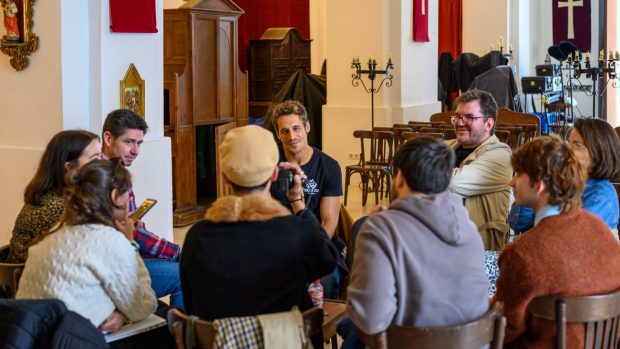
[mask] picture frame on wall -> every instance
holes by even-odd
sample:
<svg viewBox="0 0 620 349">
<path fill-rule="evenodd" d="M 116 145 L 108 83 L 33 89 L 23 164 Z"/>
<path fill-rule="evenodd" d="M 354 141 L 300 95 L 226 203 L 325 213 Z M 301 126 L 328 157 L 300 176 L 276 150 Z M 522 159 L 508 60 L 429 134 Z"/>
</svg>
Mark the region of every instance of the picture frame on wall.
<svg viewBox="0 0 620 349">
<path fill-rule="evenodd" d="M 135 112 L 144 118 L 145 114 L 145 82 L 141 77 L 137 69 L 133 63 L 131 63 L 124 77 L 120 82 L 120 108 L 125 109 L 129 109 Z"/>
<path fill-rule="evenodd" d="M 36 0 L 0 0 L 0 8 L 4 24 L 0 30 L 0 51 L 5 54 L 11 57 L 10 62 L 11 66 L 17 71 L 22 71 L 28 66 L 30 61 L 28 56 L 38 49 L 39 37 L 32 32 L 33 24 L 33 2 Z"/>
</svg>

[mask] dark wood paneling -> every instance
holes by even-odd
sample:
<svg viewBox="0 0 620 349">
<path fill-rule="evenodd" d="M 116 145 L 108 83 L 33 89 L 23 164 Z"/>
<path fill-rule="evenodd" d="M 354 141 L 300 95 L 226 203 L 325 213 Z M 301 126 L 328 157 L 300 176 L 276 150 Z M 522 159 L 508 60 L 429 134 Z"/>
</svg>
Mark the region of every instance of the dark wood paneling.
<svg viewBox="0 0 620 349">
<path fill-rule="evenodd" d="M 247 123 L 248 113 L 248 82 L 247 75 L 239 70 L 237 50 L 237 26 L 238 16 L 244 12 L 230 0 L 205 0 L 197 2 L 186 3 L 177 9 L 164 9 L 164 87 L 168 90 L 169 116 L 169 125 L 165 125 L 165 135 L 171 137 L 172 144 L 174 216 L 172 222 L 176 225 L 190 224 L 201 218 L 204 213 L 204 208 L 197 205 L 196 143 L 196 125 L 215 125 L 232 123 L 221 130 L 226 130 L 235 125 L 243 125 Z M 217 176 L 217 186 L 221 189 L 220 176 Z"/>
<path fill-rule="evenodd" d="M 250 102 L 271 102 L 273 98 L 286 83 L 292 74 L 299 69 L 310 71 L 310 40 L 304 39 L 295 28 L 270 28 L 264 33 L 262 38 L 258 40 L 251 40 L 250 45 Z M 261 108 L 250 108 L 250 115 L 254 117 L 260 117 L 261 115 L 253 113 Z"/>
</svg>

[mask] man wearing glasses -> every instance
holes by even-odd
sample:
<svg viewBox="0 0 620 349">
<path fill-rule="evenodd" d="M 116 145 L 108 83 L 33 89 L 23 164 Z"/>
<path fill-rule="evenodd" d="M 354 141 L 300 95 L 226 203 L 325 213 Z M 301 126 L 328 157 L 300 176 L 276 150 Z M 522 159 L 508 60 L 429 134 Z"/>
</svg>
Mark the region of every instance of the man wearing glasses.
<svg viewBox="0 0 620 349">
<path fill-rule="evenodd" d="M 456 153 L 456 162 L 449 190 L 462 196 L 471 219 L 477 227 L 482 237 L 486 250 L 500 250 L 504 244 L 504 236 L 509 230 L 507 217 L 512 194 L 508 184 L 512 177 L 511 158 L 511 148 L 506 144 L 501 142 L 494 134 L 497 111 L 497 105 L 492 95 L 487 92 L 473 89 L 462 94 L 455 101 L 456 109 L 451 121 L 454 126 L 457 138 L 446 142 Z"/>
</svg>

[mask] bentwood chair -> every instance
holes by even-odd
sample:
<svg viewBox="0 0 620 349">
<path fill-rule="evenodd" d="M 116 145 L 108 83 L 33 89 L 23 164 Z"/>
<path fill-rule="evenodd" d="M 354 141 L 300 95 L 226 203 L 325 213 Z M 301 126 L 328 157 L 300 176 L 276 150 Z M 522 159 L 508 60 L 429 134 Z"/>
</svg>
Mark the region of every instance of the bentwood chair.
<svg viewBox="0 0 620 349">
<path fill-rule="evenodd" d="M 216 330 L 212 322 L 204 320 L 197 320 L 193 321 L 194 327 L 190 328 L 189 326 L 192 322 L 189 316 L 175 308 L 171 308 L 168 312 L 168 326 L 170 333 L 174 336 L 177 349 L 183 349 L 190 348 L 188 342 L 193 341 L 195 346 L 190 349 L 211 349 L 215 348 L 215 342 Z M 302 312 L 305 332 L 308 339 L 320 331 L 323 323 L 323 309 L 315 307 Z"/>
<path fill-rule="evenodd" d="M 607 294 L 577 297 L 547 296 L 535 298 L 528 306 L 528 311 L 535 316 L 556 322 L 556 349 L 563 349 L 567 347 L 566 335 L 567 331 L 566 327 L 567 323 L 581 323 L 585 325 L 585 349 L 616 349 L 619 343 L 618 336 L 618 328 L 620 317 L 620 289 Z"/>
<path fill-rule="evenodd" d="M 477 349 L 491 343 L 491 349 L 500 349 L 503 345 L 506 319 L 502 314 L 502 303 L 495 303 L 491 309 L 483 316 L 477 320 L 460 325 L 441 327 L 418 327 L 390 326 L 387 331 L 376 335 L 367 335 L 357 329 L 357 333 L 363 343 L 370 349 L 438 349 L 442 348 L 461 349 Z"/>
<path fill-rule="evenodd" d="M 345 166 L 345 187 L 344 204 L 347 205 L 348 193 L 348 189 L 352 175 L 359 174 L 361 178 L 362 192 L 362 206 L 366 205 L 368 192 L 372 190 L 375 194 L 375 203 L 378 204 L 379 200 L 379 192 L 383 198 L 383 188 L 387 189 L 387 195 L 391 201 L 391 195 L 390 190 L 392 177 L 391 164 L 393 153 L 393 143 L 394 133 L 387 131 L 370 131 L 356 130 L 353 134 L 354 137 L 360 140 L 360 160 L 358 164 Z M 384 179 L 386 183 L 384 188 L 383 183 Z"/>
</svg>

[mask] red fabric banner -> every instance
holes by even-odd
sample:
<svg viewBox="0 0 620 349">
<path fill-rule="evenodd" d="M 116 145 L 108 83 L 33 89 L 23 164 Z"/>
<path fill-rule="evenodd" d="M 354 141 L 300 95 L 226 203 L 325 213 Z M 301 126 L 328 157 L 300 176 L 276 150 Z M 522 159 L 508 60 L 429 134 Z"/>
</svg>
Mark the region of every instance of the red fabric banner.
<svg viewBox="0 0 620 349">
<path fill-rule="evenodd" d="M 429 42 L 428 27 L 428 0 L 414 0 L 413 9 L 413 40 L 419 42 Z"/>
<path fill-rule="evenodd" d="M 154 33 L 158 32 L 156 25 L 156 5 L 155 0 L 109 0 L 110 12 L 110 28 L 112 32 L 139 33 Z"/>
<path fill-rule="evenodd" d="M 438 21 L 438 55 L 444 52 L 450 52 L 454 59 L 462 53 L 462 0 L 439 0 Z"/>
<path fill-rule="evenodd" d="M 245 12 L 239 19 L 239 40 L 238 44 L 239 50 L 239 65 L 241 70 L 247 69 L 249 56 L 249 44 L 250 40 L 259 39 L 266 29 L 274 27 L 294 27 L 298 29 L 301 35 L 305 38 L 310 38 L 310 28 L 309 0 L 234 0 L 235 3 L 242 8 Z"/>
</svg>

